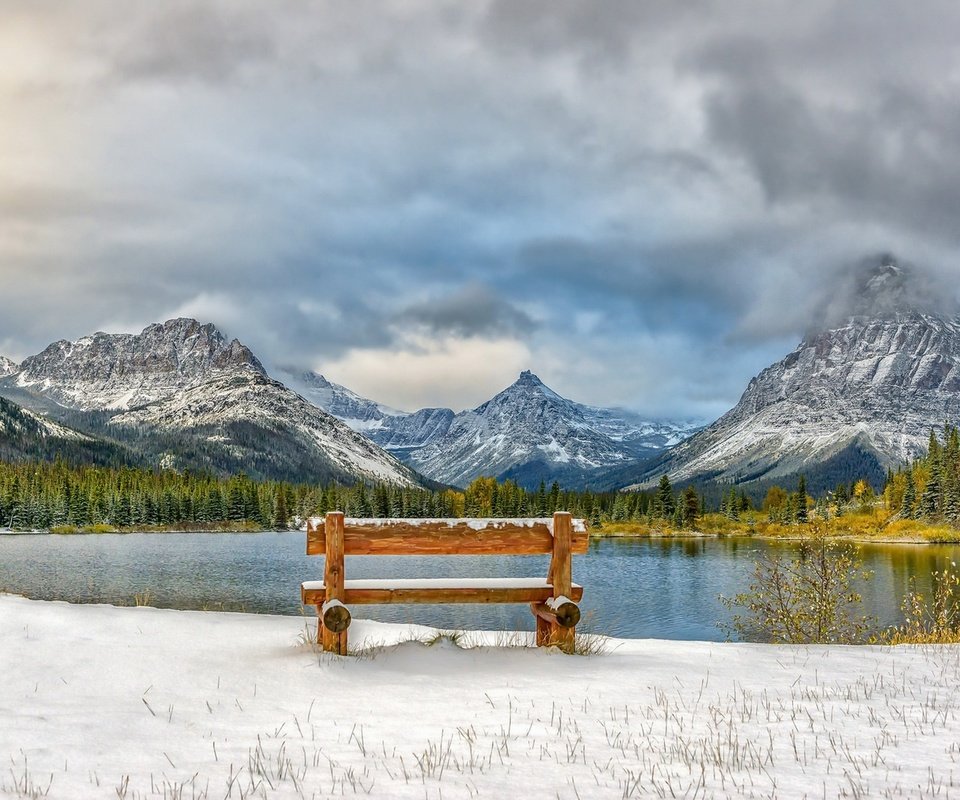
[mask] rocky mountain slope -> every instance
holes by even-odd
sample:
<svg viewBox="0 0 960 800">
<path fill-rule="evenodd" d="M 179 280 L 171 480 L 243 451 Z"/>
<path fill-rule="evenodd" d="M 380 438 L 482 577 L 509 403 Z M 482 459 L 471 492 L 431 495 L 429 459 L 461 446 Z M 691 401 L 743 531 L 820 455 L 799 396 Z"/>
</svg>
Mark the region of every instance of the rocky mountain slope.
<svg viewBox="0 0 960 800">
<path fill-rule="evenodd" d="M 0 356 L 0 377 L 12 374 L 18 370 L 19 366 L 11 360 L 3 356 Z"/>
<path fill-rule="evenodd" d="M 254 354 L 237 340 L 228 341 L 215 326 L 188 319 L 178 319 L 146 327 L 140 334 L 97 333 L 74 342 L 59 341 L 21 363 L 17 371 L 0 379 L 0 395 L 95 434 L 123 442 L 167 466 L 205 468 L 220 472 L 245 471 L 253 476 L 308 480 L 354 480 L 359 478 L 409 484 L 418 480 L 409 468 L 331 415 L 314 406 L 292 390 L 270 378 Z"/>
<path fill-rule="evenodd" d="M 362 397 L 345 387 L 327 380 L 324 376 L 311 371 L 297 371 L 293 369 L 284 369 L 280 376 L 287 385 L 294 389 L 316 406 L 325 410 L 345 423 L 355 431 L 369 433 L 379 430 L 393 417 L 405 417 L 406 413 Z"/>
<path fill-rule="evenodd" d="M 709 427 L 676 447 L 650 468 L 635 485 L 642 485 L 667 471 L 675 481 L 693 480 L 748 481 L 815 472 L 821 465 L 857 451 L 861 458 L 873 458 L 878 469 L 900 463 L 925 449 L 931 428 L 960 417 L 960 318 L 931 312 L 908 301 L 910 273 L 895 264 L 887 264 L 866 274 L 858 287 L 853 315 L 805 337 L 796 350 L 752 379 L 737 406 Z"/>
<path fill-rule="evenodd" d="M 178 437 L 191 436 L 218 461 L 233 465 L 227 470 L 267 474 L 303 474 L 305 478 L 350 480 L 358 477 L 407 485 L 416 484 L 416 476 L 394 457 L 279 382 L 252 370 L 241 370 L 185 389 L 169 397 L 119 414 L 111 418 L 107 426 L 122 433 L 153 431 Z"/>
<path fill-rule="evenodd" d="M 149 326 L 138 334 L 110 334 L 99 332 L 73 342 L 64 340 L 53 343 L 42 352 L 23 361 L 15 375 L 15 385 L 20 389 L 41 394 L 66 407 L 81 410 L 124 410 L 164 398 L 186 387 L 244 369 L 265 375 L 263 367 L 251 351 L 237 340 L 228 341 L 213 324 L 201 325 L 197 320 L 180 318 Z"/>
<path fill-rule="evenodd" d="M 680 436 L 681 427 L 659 426 L 624 411 L 600 409 L 576 403 L 555 393 L 531 372 L 525 370 L 514 384 L 476 408 L 456 414 L 448 409 L 426 409 L 405 417 L 392 417 L 371 434 L 377 442 L 403 456 L 408 463 L 424 475 L 453 485 L 465 485 L 478 476 L 487 475 L 513 479 L 526 487 L 555 480 L 570 488 L 587 485 L 596 470 L 629 463 L 656 453 L 672 436 Z"/>
</svg>

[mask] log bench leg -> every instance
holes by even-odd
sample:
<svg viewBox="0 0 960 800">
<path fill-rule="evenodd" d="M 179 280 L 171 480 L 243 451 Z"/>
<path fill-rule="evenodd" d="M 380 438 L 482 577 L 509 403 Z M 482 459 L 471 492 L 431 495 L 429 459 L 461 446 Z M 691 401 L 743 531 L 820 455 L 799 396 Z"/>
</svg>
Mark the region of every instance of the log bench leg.
<svg viewBox="0 0 960 800">
<path fill-rule="evenodd" d="M 329 630 L 323 623 L 323 618 L 321 614 L 318 619 L 318 625 L 320 632 L 319 640 L 322 646 L 324 651 L 341 655 L 347 655 L 347 650 L 348 634 L 347 630 L 338 633 Z"/>
<path fill-rule="evenodd" d="M 350 615 L 346 614 L 346 624 L 338 631 L 332 629 L 340 626 L 334 622 L 335 617 L 328 616 L 328 612 L 333 604 L 346 611 L 342 603 L 344 595 L 344 514 L 340 512 L 328 512 L 325 519 L 325 560 L 324 581 L 326 589 L 326 603 L 318 609 L 320 620 L 318 624 L 322 631 L 322 644 L 324 651 L 343 655 L 347 655 L 347 631 Z"/>
<path fill-rule="evenodd" d="M 552 623 L 535 613 L 536 627 L 536 645 L 539 647 L 548 646 L 551 644 L 552 632 Z"/>
<path fill-rule="evenodd" d="M 563 652 L 569 654 L 574 653 L 575 645 L 575 627 L 566 628 L 556 624 L 551 624 L 551 630 L 552 644 L 558 647 Z"/>
<path fill-rule="evenodd" d="M 536 621 L 536 646 L 556 646 L 566 653 L 573 653 L 575 648 L 575 635 L 576 625 L 580 619 L 580 612 L 576 604 L 563 597 L 558 601 L 549 601 L 543 604 L 539 603 L 531 603 L 530 607 Z"/>
</svg>

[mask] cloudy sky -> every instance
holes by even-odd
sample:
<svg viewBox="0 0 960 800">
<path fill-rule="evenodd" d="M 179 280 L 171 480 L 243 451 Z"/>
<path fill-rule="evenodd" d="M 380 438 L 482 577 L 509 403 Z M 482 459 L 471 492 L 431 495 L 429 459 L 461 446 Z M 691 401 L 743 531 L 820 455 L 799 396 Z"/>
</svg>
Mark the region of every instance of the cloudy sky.
<svg viewBox="0 0 960 800">
<path fill-rule="evenodd" d="M 651 415 L 712 418 L 734 404 L 751 375 L 791 349 L 851 266 L 882 251 L 914 262 L 942 294 L 957 297 L 960 190 L 960 5 L 954 2 L 637 2 L 633 0 L 395 0 L 129 3 L 122 0 L 0 1 L 0 353 L 19 359 L 51 342 L 98 330 L 128 331 L 181 314 L 213 321 L 254 348 L 268 364 L 310 366 L 370 397 L 401 407 L 476 405 L 530 367 L 561 393 L 583 402 L 632 406 Z"/>
</svg>

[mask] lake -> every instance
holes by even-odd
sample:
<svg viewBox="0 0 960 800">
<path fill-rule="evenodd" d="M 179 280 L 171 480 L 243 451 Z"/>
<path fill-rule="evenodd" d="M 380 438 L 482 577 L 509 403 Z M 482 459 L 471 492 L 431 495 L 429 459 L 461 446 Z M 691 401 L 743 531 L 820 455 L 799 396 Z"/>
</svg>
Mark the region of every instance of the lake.
<svg viewBox="0 0 960 800">
<path fill-rule="evenodd" d="M 132 606 L 135 594 L 149 592 L 149 605 L 185 609 L 219 609 L 300 616 L 299 582 L 322 579 L 323 558 L 305 556 L 305 534 L 298 532 L 236 534 L 212 533 L 162 533 L 83 535 L 0 535 L 0 589 L 34 598 Z M 718 597 L 747 589 L 758 553 L 793 548 L 795 544 L 736 538 L 692 538 L 688 539 L 601 539 L 592 541 L 588 553 L 573 559 L 574 580 L 585 587 L 581 630 L 620 637 L 689 640 L 723 640 L 728 634 L 717 625 L 730 618 Z M 915 576 L 919 589 L 929 591 L 931 571 L 942 569 L 960 556 L 960 545 L 871 544 L 862 546 L 863 561 L 875 576 L 862 587 L 866 610 L 884 625 L 900 623 L 900 604 Z M 517 577 L 546 575 L 548 557 L 346 557 L 347 578 L 406 577 Z M 355 617 L 392 622 L 413 622 L 442 628 L 532 630 L 532 618 L 525 606 L 366 606 L 354 608 Z"/>
</svg>

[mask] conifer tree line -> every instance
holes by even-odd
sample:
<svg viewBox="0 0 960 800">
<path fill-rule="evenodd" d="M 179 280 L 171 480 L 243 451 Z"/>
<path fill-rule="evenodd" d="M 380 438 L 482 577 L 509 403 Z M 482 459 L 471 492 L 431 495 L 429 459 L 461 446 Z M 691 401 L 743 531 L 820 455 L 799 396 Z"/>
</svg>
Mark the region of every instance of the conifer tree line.
<svg viewBox="0 0 960 800">
<path fill-rule="evenodd" d="M 802 475 L 794 492 L 775 485 L 769 488 L 759 510 L 740 486 L 730 485 L 710 507 L 692 485 L 676 491 L 667 475 L 662 476 L 655 490 L 625 493 L 563 490 L 556 482 L 530 491 L 513 482 L 484 477 L 476 479 L 464 490 L 432 490 L 383 484 L 297 484 L 279 481 L 255 481 L 242 474 L 226 478 L 190 471 L 180 472 L 124 466 L 73 466 L 60 459 L 51 462 L 0 462 L 0 527 L 23 530 L 104 525 L 121 529 L 245 527 L 268 530 L 282 530 L 330 510 L 340 510 L 353 517 L 541 517 L 563 509 L 588 520 L 594 529 L 608 523 L 665 521 L 676 527 L 694 528 L 705 513 L 717 511 L 733 521 L 750 512 L 763 511 L 771 521 L 802 525 L 812 513 L 825 518 L 857 504 L 866 509 L 876 500 L 872 487 L 864 480 L 838 485 L 834 491 L 815 500 L 808 495 Z M 960 431 L 948 425 L 940 436 L 932 431 L 928 453 L 888 476 L 883 498 L 887 507 L 906 518 L 942 520 L 960 525 Z"/>
<path fill-rule="evenodd" d="M 228 526 L 280 531 L 329 510 L 340 510 L 353 517 L 541 517 L 563 509 L 588 520 L 595 528 L 608 521 L 625 521 L 656 517 L 690 525 L 702 514 L 702 501 L 692 487 L 675 493 L 666 477 L 656 492 L 624 493 L 562 490 L 557 483 L 530 491 L 510 480 L 499 482 L 493 478 L 477 478 L 464 490 L 433 490 L 384 484 L 318 485 L 253 480 L 243 474 L 223 479 L 208 474 L 127 467 L 73 466 L 60 461 L 0 463 L 0 527 L 27 530 L 105 526 L 122 529 L 204 529 Z"/>
<path fill-rule="evenodd" d="M 884 501 L 888 509 L 898 513 L 904 519 L 919 519 L 960 524 L 960 431 L 955 425 L 944 425 L 941 438 L 935 429 L 931 431 L 927 453 L 913 460 L 909 465 L 889 474 L 884 492 Z"/>
</svg>

